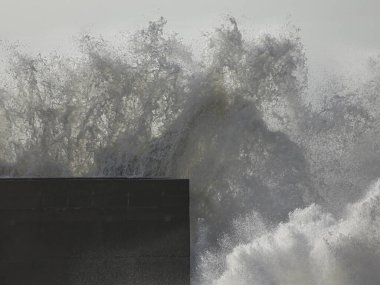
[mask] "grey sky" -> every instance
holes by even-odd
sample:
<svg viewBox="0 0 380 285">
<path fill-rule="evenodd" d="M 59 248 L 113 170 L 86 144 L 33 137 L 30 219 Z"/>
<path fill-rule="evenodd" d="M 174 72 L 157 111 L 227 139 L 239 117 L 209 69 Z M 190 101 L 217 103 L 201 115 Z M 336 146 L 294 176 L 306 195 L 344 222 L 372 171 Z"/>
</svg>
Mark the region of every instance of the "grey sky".
<svg viewBox="0 0 380 285">
<path fill-rule="evenodd" d="M 380 50 L 380 0 L 239 0 L 194 0 L 190 1 L 172 0 L 142 0 L 136 1 L 122 0 L 0 0 L 0 39 L 19 40 L 34 47 L 44 49 L 55 45 L 59 45 L 62 39 L 79 34 L 83 29 L 87 29 L 106 34 L 143 26 L 150 20 L 153 20 L 162 15 L 168 20 L 168 27 L 177 32 L 188 40 L 198 39 L 202 32 L 209 30 L 218 24 L 225 14 L 234 15 L 242 24 L 244 29 L 251 28 L 255 31 L 275 25 L 285 24 L 287 16 L 291 16 L 291 22 L 301 28 L 302 36 L 308 52 L 312 57 L 321 56 L 326 52 L 342 46 L 352 50 L 371 51 Z"/>
</svg>

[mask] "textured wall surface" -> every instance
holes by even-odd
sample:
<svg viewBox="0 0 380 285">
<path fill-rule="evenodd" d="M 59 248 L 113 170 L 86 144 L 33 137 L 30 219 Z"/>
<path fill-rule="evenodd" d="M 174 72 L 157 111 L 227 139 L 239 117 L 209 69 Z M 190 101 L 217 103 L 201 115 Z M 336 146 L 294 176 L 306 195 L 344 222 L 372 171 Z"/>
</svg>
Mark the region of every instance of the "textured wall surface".
<svg viewBox="0 0 380 285">
<path fill-rule="evenodd" d="M 105 284 L 109 285 L 130 284 L 189 284 L 190 278 L 189 203 L 188 180 L 115 179 L 82 178 L 78 179 L 0 179 L 0 285 L 36 285 Z"/>
</svg>

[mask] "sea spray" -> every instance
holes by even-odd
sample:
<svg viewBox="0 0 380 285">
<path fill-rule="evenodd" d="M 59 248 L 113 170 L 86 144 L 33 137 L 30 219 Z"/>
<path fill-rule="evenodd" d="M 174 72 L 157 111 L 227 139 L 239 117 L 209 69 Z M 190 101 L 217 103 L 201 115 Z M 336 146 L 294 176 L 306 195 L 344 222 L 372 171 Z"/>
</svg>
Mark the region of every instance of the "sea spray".
<svg viewBox="0 0 380 285">
<path fill-rule="evenodd" d="M 303 209 L 298 209 L 289 214 L 289 221 L 280 224 L 274 229 L 254 237 L 249 243 L 237 245 L 226 258 L 226 264 L 224 272 L 219 277 L 211 277 L 205 284 L 334 284 L 377 284 L 380 279 L 380 274 L 376 268 L 380 261 L 380 252 L 379 248 L 380 238 L 380 185 L 377 181 L 369 190 L 365 197 L 355 203 L 347 205 L 343 216 L 339 219 L 334 218 L 330 213 L 323 211 L 321 207 L 313 204 Z"/>
<path fill-rule="evenodd" d="M 369 78 L 354 86 L 346 86 L 339 76 L 326 76 L 330 80 L 312 83 L 323 92 L 308 89 L 307 61 L 301 41 L 295 29 L 279 35 L 264 34 L 246 41 L 235 19 L 231 18 L 207 36 L 207 45 L 201 60 L 197 60 L 177 36 L 165 32 L 166 21 L 161 17 L 118 45 L 90 35 L 83 35 L 79 40 L 81 56 L 72 57 L 65 55 L 33 56 L 15 49 L 10 56 L 7 72 L 1 82 L 1 155 L 0 168 L 2 176 L 162 176 L 191 178 L 192 283 L 200 284 L 378 284 L 380 279 L 374 267 L 378 262 L 378 211 L 376 206 L 378 186 L 367 187 L 377 177 L 380 163 L 378 159 L 379 141 L 378 93 L 380 84 L 378 58 L 371 58 L 369 66 Z"/>
</svg>

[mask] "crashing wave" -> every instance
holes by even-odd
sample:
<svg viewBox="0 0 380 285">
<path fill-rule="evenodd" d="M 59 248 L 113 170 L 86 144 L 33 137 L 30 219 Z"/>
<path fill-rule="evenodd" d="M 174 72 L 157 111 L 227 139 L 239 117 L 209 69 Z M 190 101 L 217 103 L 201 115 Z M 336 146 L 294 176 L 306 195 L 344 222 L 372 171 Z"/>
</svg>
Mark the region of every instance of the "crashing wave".
<svg viewBox="0 0 380 285">
<path fill-rule="evenodd" d="M 368 197 L 377 197 L 376 190 L 371 190 L 364 200 L 348 206 L 364 194 L 367 187 L 378 175 L 380 144 L 378 134 L 380 120 L 378 116 L 380 76 L 379 59 L 370 60 L 371 78 L 355 87 L 347 86 L 337 76 L 319 84 L 321 92 L 313 95 L 308 88 L 306 56 L 296 30 L 279 35 L 264 34 L 247 41 L 232 17 L 207 36 L 207 46 L 200 60 L 194 59 L 190 48 L 184 45 L 178 37 L 165 32 L 166 21 L 162 18 L 135 33 L 119 46 L 86 34 L 79 39 L 81 56 L 71 57 L 63 55 L 33 56 L 15 49 L 9 57 L 8 71 L 1 80 L 0 97 L 0 175 L 5 176 L 116 176 L 185 177 L 191 180 L 192 261 L 193 283 L 226 284 L 378 284 L 377 270 L 371 271 L 378 260 L 373 245 L 379 241 L 360 238 L 366 232 L 378 231 L 378 211 L 374 207 L 372 223 L 366 213 Z M 362 281 L 358 282 L 346 269 L 356 267 L 358 261 L 367 262 L 368 272 L 359 266 L 355 271 Z M 366 226 L 357 221 L 362 212 Z M 352 254 L 360 254 L 357 262 L 351 258 Z M 309 105 L 311 96 L 316 101 Z"/>
<path fill-rule="evenodd" d="M 298 209 L 290 213 L 288 222 L 279 224 L 275 229 L 266 231 L 246 244 L 238 245 L 226 258 L 226 265 L 223 273 L 213 281 L 213 277 L 204 284 L 281 284 L 285 285 L 308 284 L 314 285 L 329 284 L 339 285 L 348 284 L 378 284 L 380 280 L 380 274 L 376 267 L 380 261 L 380 184 L 378 180 L 370 189 L 364 198 L 355 203 L 347 205 L 342 217 L 338 219 L 315 204 L 303 209 Z"/>
</svg>

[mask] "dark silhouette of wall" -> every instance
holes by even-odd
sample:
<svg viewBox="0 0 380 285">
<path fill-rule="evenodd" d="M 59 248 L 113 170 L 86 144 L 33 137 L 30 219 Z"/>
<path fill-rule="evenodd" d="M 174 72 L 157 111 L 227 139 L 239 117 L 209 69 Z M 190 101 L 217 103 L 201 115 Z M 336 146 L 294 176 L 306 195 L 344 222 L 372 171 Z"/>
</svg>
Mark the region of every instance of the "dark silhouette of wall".
<svg viewBox="0 0 380 285">
<path fill-rule="evenodd" d="M 151 284 L 190 284 L 189 197 L 188 180 L 97 178 L 61 178 L 57 179 L 0 179 L 0 285 L 98 285 Z"/>
</svg>

